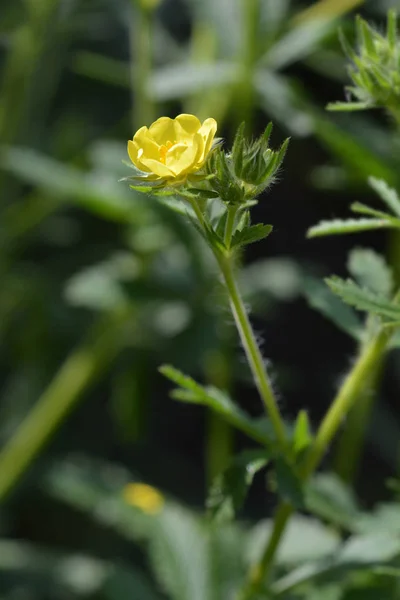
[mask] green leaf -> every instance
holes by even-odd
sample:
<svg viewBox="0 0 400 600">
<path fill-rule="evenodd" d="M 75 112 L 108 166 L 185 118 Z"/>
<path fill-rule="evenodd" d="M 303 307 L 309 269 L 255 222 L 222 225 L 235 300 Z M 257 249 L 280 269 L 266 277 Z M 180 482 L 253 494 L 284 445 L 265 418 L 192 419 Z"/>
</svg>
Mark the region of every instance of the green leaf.
<svg viewBox="0 0 400 600">
<path fill-rule="evenodd" d="M 296 569 L 284 576 L 273 584 L 272 590 L 274 597 L 281 597 L 286 598 L 289 591 L 293 590 L 302 585 L 313 580 L 343 579 L 347 573 L 364 570 L 369 571 L 383 566 L 400 555 L 400 539 L 396 536 L 385 534 L 374 534 L 362 536 L 353 536 L 346 541 L 334 557 L 314 562 L 310 562 Z"/>
<path fill-rule="evenodd" d="M 307 412 L 304 410 L 300 410 L 295 423 L 292 444 L 293 449 L 296 455 L 303 452 L 312 442 L 313 438 L 310 430 L 310 426 Z"/>
<path fill-rule="evenodd" d="M 376 149 L 371 149 L 371 145 L 366 145 L 355 135 L 348 132 L 347 130 L 324 117 L 316 117 L 314 122 L 315 124 L 315 134 L 341 162 L 347 166 L 352 174 L 356 175 L 364 180 L 371 175 L 378 177 L 390 182 L 395 181 L 394 171 L 391 168 L 386 159 L 382 157 Z"/>
<path fill-rule="evenodd" d="M 347 487 L 339 477 L 332 473 L 321 473 L 314 476 L 305 486 L 305 502 L 307 510 L 322 519 L 351 531 L 358 531 L 357 519 L 360 517 L 361 513 L 351 489 Z"/>
<path fill-rule="evenodd" d="M 389 319 L 396 322 L 400 320 L 400 305 L 388 302 L 385 298 L 360 287 L 353 280 L 343 280 L 337 277 L 331 277 L 326 280 L 326 282 L 334 293 L 343 299 L 343 301 L 360 310 L 372 313 Z"/>
<path fill-rule="evenodd" d="M 260 450 L 248 450 L 233 458 L 230 464 L 225 471 L 216 477 L 210 489 L 207 501 L 207 506 L 211 516 L 219 521 L 233 518 L 235 514 L 242 506 L 246 497 L 247 491 L 252 482 L 254 477 L 257 472 L 268 464 L 270 454 L 264 449 Z"/>
<path fill-rule="evenodd" d="M 339 548 L 340 540 L 340 535 L 330 527 L 313 518 L 295 514 L 290 520 L 281 540 L 276 557 L 276 564 L 284 567 L 301 564 L 331 556 Z M 249 532 L 245 549 L 247 562 L 251 565 L 258 563 L 269 540 L 274 526 L 272 520 L 265 520 L 258 523 Z"/>
<path fill-rule="evenodd" d="M 374 219 L 351 219 L 345 220 L 337 219 L 330 221 L 323 221 L 309 229 L 306 236 L 309 238 L 319 237 L 327 235 L 331 235 L 346 234 L 364 231 L 386 228 L 392 228 L 393 226 L 390 221 L 382 219 Z"/>
<path fill-rule="evenodd" d="M 246 227 L 242 230 L 238 230 L 233 236 L 231 246 L 233 247 L 244 246 L 261 240 L 269 236 L 272 231 L 273 227 L 274 226 L 270 225 L 257 224 L 255 225 Z"/>
<path fill-rule="evenodd" d="M 103 180 L 99 176 L 98 180 L 92 176 L 73 168 L 30 149 L 20 148 L 9 148 L 2 152 L 0 161 L 3 168 L 22 180 L 44 189 L 59 198 L 65 199 L 101 217 L 118 222 L 136 222 L 144 210 L 139 209 L 128 190 L 124 189 L 124 186 L 113 180 Z"/>
<path fill-rule="evenodd" d="M 159 370 L 163 375 L 175 383 L 180 387 L 172 391 L 171 396 L 175 399 L 179 401 L 206 406 L 224 417 L 230 423 L 263 445 L 270 446 L 272 443 L 271 437 L 267 434 L 263 425 L 255 420 L 250 418 L 246 413 L 236 406 L 226 393 L 211 386 L 204 387 L 195 382 L 192 378 L 185 375 L 170 365 L 162 365 Z"/>
<path fill-rule="evenodd" d="M 375 177 L 368 177 L 368 183 L 380 197 L 382 200 L 395 215 L 400 218 L 400 199 L 398 193 L 392 188 L 383 179 L 379 179 Z"/>
<path fill-rule="evenodd" d="M 226 61 L 217 61 L 210 64 L 197 64 L 195 69 L 192 62 L 186 62 L 169 66 L 162 67 L 154 71 L 150 78 L 149 85 L 149 91 L 153 98 L 158 101 L 162 101 L 174 99 L 180 99 L 184 96 L 199 91 L 204 92 L 205 89 L 209 88 L 225 86 L 235 82 L 238 76 L 238 69 L 234 63 Z"/>
<path fill-rule="evenodd" d="M 350 112 L 354 111 L 367 110 L 371 108 L 371 102 L 367 101 L 361 101 L 359 102 L 336 102 L 330 103 L 326 106 L 326 110 L 330 111 L 343 112 Z"/>
<path fill-rule="evenodd" d="M 350 209 L 354 212 L 359 214 L 363 214 L 386 220 L 391 223 L 395 227 L 400 227 L 400 221 L 388 213 L 370 207 L 364 204 L 359 202 L 354 202 L 356 203 L 351 204 Z"/>
<path fill-rule="evenodd" d="M 389 298 L 393 291 L 394 285 L 393 274 L 384 257 L 371 249 L 361 248 L 356 248 L 351 251 L 349 257 L 347 266 L 349 271 L 361 286 L 366 288 L 379 295 Z"/>
<path fill-rule="evenodd" d="M 363 325 L 355 310 L 345 304 L 321 281 L 315 278 L 307 277 L 303 282 L 303 288 L 307 301 L 311 307 L 318 311 L 325 317 L 330 320 L 340 329 L 355 339 L 360 340 L 364 330 Z"/>
<path fill-rule="evenodd" d="M 295 472 L 293 467 L 287 463 L 284 459 L 277 459 L 275 462 L 275 470 L 278 495 L 286 502 L 287 502 L 299 510 L 304 509 L 304 493 L 303 484 L 298 476 Z"/>
</svg>

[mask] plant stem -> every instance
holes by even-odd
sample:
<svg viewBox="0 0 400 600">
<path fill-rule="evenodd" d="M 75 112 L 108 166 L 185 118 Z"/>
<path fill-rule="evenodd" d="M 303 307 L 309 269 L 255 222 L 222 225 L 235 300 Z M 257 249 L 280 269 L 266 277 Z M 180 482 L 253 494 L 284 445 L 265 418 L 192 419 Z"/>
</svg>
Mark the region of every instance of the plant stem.
<svg viewBox="0 0 400 600">
<path fill-rule="evenodd" d="M 2 450 L 0 454 L 0 503 L 16 484 L 26 470 L 61 424 L 69 412 L 95 377 L 114 357 L 124 338 L 123 333 L 127 323 L 127 314 L 123 313 L 111 316 L 97 324 L 86 342 L 68 357 L 48 387 L 9 441 Z"/>
<path fill-rule="evenodd" d="M 373 337 L 371 341 L 364 346 L 357 361 L 349 374 L 344 381 L 336 397 L 332 403 L 319 428 L 314 442 L 302 468 L 302 473 L 303 479 L 307 479 L 314 471 L 322 459 L 329 445 L 341 424 L 343 419 L 348 413 L 364 389 L 366 381 L 375 367 L 376 363 L 380 361 L 385 351 L 392 332 L 390 328 L 383 328 L 380 332 Z"/>
<path fill-rule="evenodd" d="M 267 374 L 265 368 L 262 356 L 258 346 L 244 305 L 234 275 L 232 263 L 232 256 L 224 256 L 215 254 L 222 272 L 230 300 L 232 311 L 245 353 L 257 387 L 273 427 L 277 439 L 282 449 L 285 450 L 287 445 L 285 425 L 281 417 L 273 391 Z"/>
<path fill-rule="evenodd" d="M 136 2 L 133 2 L 134 7 L 130 32 L 131 62 L 132 66 L 131 75 L 132 84 L 133 118 L 133 129 L 134 131 L 143 125 L 149 125 L 154 121 L 155 115 L 155 109 L 152 97 L 149 91 L 150 78 L 152 70 L 152 59 L 153 11 L 143 7 L 140 2 L 136 10 Z"/>
<path fill-rule="evenodd" d="M 233 232 L 234 228 L 236 215 L 237 211 L 237 206 L 228 206 L 227 211 L 227 217 L 224 235 L 224 242 L 227 249 L 231 248 L 230 247 Z"/>
<path fill-rule="evenodd" d="M 322 422 L 319 428 L 314 442 L 309 453 L 304 462 L 300 474 L 301 478 L 304 482 L 309 478 L 318 466 L 344 418 L 360 396 L 368 379 L 377 361 L 380 362 L 386 349 L 392 333 L 391 328 L 382 328 L 362 349 L 358 358 L 353 368 L 345 379 Z M 278 508 L 275 516 L 273 531 L 260 561 L 256 566 L 252 568 L 240 599 L 247 600 L 259 591 L 268 574 L 288 522 L 293 510 L 291 506 L 284 502 Z"/>
<path fill-rule="evenodd" d="M 365 387 L 354 407 L 349 413 L 346 420 L 346 424 L 338 444 L 334 462 L 335 466 L 335 470 L 342 480 L 350 484 L 357 475 L 359 465 L 369 424 L 374 401 L 376 395 L 375 392 L 379 384 L 384 362 L 383 357 L 375 364 L 369 376 L 365 382 Z"/>
</svg>

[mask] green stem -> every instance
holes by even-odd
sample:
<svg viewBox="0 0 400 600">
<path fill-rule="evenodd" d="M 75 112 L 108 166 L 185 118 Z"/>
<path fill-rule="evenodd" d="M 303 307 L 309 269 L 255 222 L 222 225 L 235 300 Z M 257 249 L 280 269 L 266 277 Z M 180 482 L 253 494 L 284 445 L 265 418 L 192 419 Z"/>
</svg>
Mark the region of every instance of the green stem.
<svg viewBox="0 0 400 600">
<path fill-rule="evenodd" d="M 227 211 L 227 217 L 224 236 L 224 242 L 227 249 L 230 248 L 232 236 L 234 228 L 237 211 L 237 206 L 228 206 Z"/>
<path fill-rule="evenodd" d="M 352 483 L 357 475 L 358 470 L 372 411 L 374 400 L 376 396 L 375 392 L 379 384 L 383 363 L 383 357 L 375 365 L 370 375 L 366 381 L 364 389 L 354 407 L 350 412 L 346 420 L 346 424 L 339 441 L 334 461 L 335 465 L 335 470 L 342 480 L 348 483 Z"/>
<path fill-rule="evenodd" d="M 153 26 L 153 10 L 144 8 L 140 2 L 136 11 L 136 2 L 133 2 L 134 8 L 130 33 L 131 59 L 132 68 L 131 77 L 132 81 L 133 121 L 133 127 L 134 131 L 144 125 L 149 125 L 155 120 L 155 110 L 154 103 L 149 90 L 152 67 L 152 48 Z"/>
<path fill-rule="evenodd" d="M 267 374 L 264 365 L 263 359 L 255 338 L 247 313 L 236 282 L 233 270 L 231 256 L 216 255 L 225 282 L 228 293 L 235 322 L 257 387 L 273 427 L 276 436 L 281 448 L 285 450 L 287 445 L 285 425 L 281 417 L 273 391 Z"/>
<path fill-rule="evenodd" d="M 380 362 L 389 342 L 392 332 L 390 328 L 383 328 L 362 350 L 353 368 L 344 381 L 322 422 L 319 428 L 314 442 L 301 470 L 301 478 L 304 482 L 310 477 L 318 466 L 344 418 L 360 396 L 367 380 L 377 361 Z M 260 561 L 256 566 L 252 568 L 240 600 L 246 600 L 259 592 L 270 571 L 277 550 L 293 510 L 291 506 L 284 502 L 278 507 L 275 517 L 273 531 Z"/>
<path fill-rule="evenodd" d="M 302 468 L 302 473 L 303 479 L 307 479 L 314 471 L 322 459 L 327 449 L 345 417 L 363 391 L 367 380 L 374 369 L 377 362 L 380 362 L 392 333 L 391 328 L 384 328 L 362 349 L 358 359 L 353 368 L 343 383 L 336 397 L 332 403 L 319 428 L 314 442 Z"/>
<path fill-rule="evenodd" d="M 107 321 L 98 323 L 86 343 L 69 356 L 46 390 L 0 453 L 0 503 L 16 484 L 26 470 L 61 424 L 68 413 L 97 374 L 101 372 L 114 357 L 123 340 L 123 332 L 127 322 L 127 313 L 112 316 Z"/>
</svg>

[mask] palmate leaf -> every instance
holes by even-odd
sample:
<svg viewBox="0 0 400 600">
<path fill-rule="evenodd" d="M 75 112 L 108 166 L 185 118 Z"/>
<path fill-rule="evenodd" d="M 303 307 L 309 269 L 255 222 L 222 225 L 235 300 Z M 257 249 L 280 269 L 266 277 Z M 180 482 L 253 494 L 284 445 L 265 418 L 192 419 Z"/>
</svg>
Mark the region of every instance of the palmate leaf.
<svg viewBox="0 0 400 600">
<path fill-rule="evenodd" d="M 261 423 L 251 418 L 233 402 L 229 396 L 224 392 L 212 386 L 201 386 L 190 377 L 185 375 L 177 369 L 169 365 L 162 365 L 159 370 L 162 374 L 180 387 L 171 391 L 171 397 L 179 401 L 184 402 L 202 405 L 207 407 L 219 414 L 232 425 L 246 433 L 247 435 L 265 446 L 272 446 L 272 440 Z"/>
<path fill-rule="evenodd" d="M 396 322 L 400 322 L 400 305 L 394 302 L 390 302 L 386 298 L 359 286 L 352 279 L 344 280 L 336 277 L 326 278 L 326 282 L 334 293 L 341 297 L 343 301 L 360 310 L 368 312 L 390 320 Z"/>
<path fill-rule="evenodd" d="M 337 219 L 329 221 L 322 221 L 318 224 L 310 228 L 307 232 L 307 237 L 310 238 L 319 237 L 327 235 L 335 235 L 346 234 L 365 231 L 379 229 L 390 228 L 394 227 L 390 220 L 374 218 L 366 219 L 362 219 L 349 219 L 345 220 Z"/>
</svg>

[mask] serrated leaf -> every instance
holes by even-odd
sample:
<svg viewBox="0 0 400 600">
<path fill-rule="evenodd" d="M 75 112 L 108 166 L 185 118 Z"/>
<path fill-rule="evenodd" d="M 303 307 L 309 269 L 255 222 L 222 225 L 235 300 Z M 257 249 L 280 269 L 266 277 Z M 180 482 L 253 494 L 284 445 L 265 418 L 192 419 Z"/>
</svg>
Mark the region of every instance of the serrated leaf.
<svg viewBox="0 0 400 600">
<path fill-rule="evenodd" d="M 256 224 L 256 225 L 245 227 L 244 229 L 236 231 L 232 239 L 231 247 L 243 246 L 259 241 L 267 237 L 272 232 L 273 226 L 271 225 Z"/>
<path fill-rule="evenodd" d="M 275 462 L 275 471 L 278 495 L 286 502 L 287 502 L 297 509 L 300 510 L 304 509 L 304 493 L 303 484 L 299 477 L 295 472 L 294 468 L 283 459 L 277 459 Z"/>
<path fill-rule="evenodd" d="M 322 221 L 318 224 L 310 228 L 307 233 L 307 237 L 310 238 L 318 237 L 328 235 L 335 235 L 346 234 L 377 229 L 391 228 L 393 226 L 390 221 L 382 219 L 374 219 L 349 219 L 345 220 L 337 219 L 330 221 Z"/>
<path fill-rule="evenodd" d="M 341 301 L 323 282 L 315 278 L 307 277 L 303 282 L 303 287 L 306 298 L 310 306 L 321 313 L 325 317 L 332 321 L 337 327 L 355 339 L 360 341 L 363 331 L 363 325 L 355 310 Z"/>
<path fill-rule="evenodd" d="M 380 197 L 382 200 L 396 216 L 400 218 L 400 199 L 398 193 L 392 188 L 383 179 L 379 179 L 375 177 L 368 177 L 368 183 Z"/>
<path fill-rule="evenodd" d="M 307 412 L 304 410 L 300 410 L 295 423 L 293 437 L 292 446 L 294 451 L 296 455 L 302 452 L 312 443 L 312 435 L 310 430 L 310 426 Z"/>
<path fill-rule="evenodd" d="M 360 287 L 353 280 L 343 280 L 337 277 L 331 277 L 325 281 L 334 293 L 341 297 L 344 301 L 360 310 L 372 313 L 384 317 L 388 318 L 396 322 L 400 320 L 400 305 L 388 302 L 385 298 Z"/>
<path fill-rule="evenodd" d="M 171 396 L 175 399 L 181 401 L 206 406 L 224 417 L 224 419 L 240 430 L 244 431 L 247 435 L 265 446 L 271 446 L 272 442 L 263 425 L 252 419 L 233 402 L 226 393 L 212 386 L 203 387 L 197 383 L 191 378 L 185 375 L 170 365 L 162 365 L 159 370 L 162 374 L 172 381 L 180 386 L 171 392 Z"/>
<path fill-rule="evenodd" d="M 210 514 L 214 519 L 221 520 L 229 519 L 233 518 L 235 514 L 243 505 L 248 489 L 251 484 L 256 473 L 261 469 L 267 465 L 271 454 L 264 449 L 260 450 L 248 450 L 233 458 L 232 462 L 225 471 L 216 477 L 210 489 L 207 504 Z"/>
<path fill-rule="evenodd" d="M 356 203 L 351 204 L 350 208 L 353 212 L 370 216 L 386 220 L 392 223 L 392 225 L 396 227 L 399 226 L 398 220 L 388 213 L 370 207 L 364 204 L 359 202 L 354 202 Z"/>
<path fill-rule="evenodd" d="M 393 290 L 394 286 L 393 274 L 384 257 L 371 249 L 363 248 L 355 248 L 350 253 L 347 266 L 349 271 L 361 286 L 365 287 L 375 293 L 380 294 L 388 299 Z"/>
</svg>

